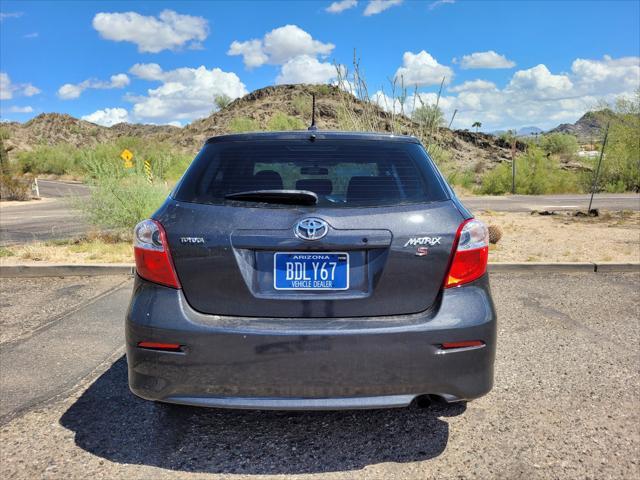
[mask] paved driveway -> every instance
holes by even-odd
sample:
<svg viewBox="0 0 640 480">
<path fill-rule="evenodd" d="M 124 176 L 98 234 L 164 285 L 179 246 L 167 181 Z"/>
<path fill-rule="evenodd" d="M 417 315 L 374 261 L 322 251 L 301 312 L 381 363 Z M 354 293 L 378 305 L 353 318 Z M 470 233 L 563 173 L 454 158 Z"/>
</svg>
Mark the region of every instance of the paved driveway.
<svg viewBox="0 0 640 480">
<path fill-rule="evenodd" d="M 493 274 L 492 283 L 499 319 L 499 337 L 495 388 L 489 395 L 466 405 L 434 406 L 430 408 L 349 412 L 244 412 L 161 406 L 133 397 L 126 387 L 126 361 L 122 354 L 122 321 L 130 284 L 121 278 L 101 279 L 68 278 L 12 281 L 20 296 L 10 294 L 6 284 L 2 287 L 3 323 L 11 325 L 0 349 L 0 401 L 6 413 L 0 429 L 0 474 L 3 478 L 197 478 L 263 475 L 279 477 L 399 479 L 412 478 L 638 478 L 640 438 L 640 374 L 638 369 L 640 325 L 640 275 L 619 273 L 533 274 Z M 26 297 L 35 306 L 28 311 L 19 307 Z M 38 317 L 38 302 L 50 311 Z"/>
</svg>

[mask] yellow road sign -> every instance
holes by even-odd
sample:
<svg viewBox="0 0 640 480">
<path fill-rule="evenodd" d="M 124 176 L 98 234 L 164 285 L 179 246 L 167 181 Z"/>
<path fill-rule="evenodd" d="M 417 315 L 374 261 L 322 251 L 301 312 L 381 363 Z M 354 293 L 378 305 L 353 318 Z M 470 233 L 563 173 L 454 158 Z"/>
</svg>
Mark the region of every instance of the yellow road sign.
<svg viewBox="0 0 640 480">
<path fill-rule="evenodd" d="M 121 153 L 120 155 L 122 159 L 126 162 L 130 162 L 133 158 L 133 154 L 130 150 L 126 149 L 124 149 Z"/>
<path fill-rule="evenodd" d="M 133 158 L 133 154 L 130 150 L 126 149 L 124 149 L 121 153 L 121 155 L 120 155 L 122 159 L 124 164 L 124 168 L 127 169 L 133 168 L 133 164 L 132 160 Z"/>
</svg>

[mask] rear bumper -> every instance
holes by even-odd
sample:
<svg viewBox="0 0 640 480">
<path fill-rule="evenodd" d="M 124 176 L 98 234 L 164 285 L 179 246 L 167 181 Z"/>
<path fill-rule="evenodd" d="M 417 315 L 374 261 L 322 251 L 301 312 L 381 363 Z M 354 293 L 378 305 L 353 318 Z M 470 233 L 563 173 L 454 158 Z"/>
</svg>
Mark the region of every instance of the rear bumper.
<svg viewBox="0 0 640 480">
<path fill-rule="evenodd" d="M 335 409 L 400 407 L 408 405 L 417 396 L 428 394 L 441 396 L 448 401 L 469 400 L 486 394 L 492 388 L 496 338 L 496 317 L 486 276 L 472 284 L 445 291 L 436 310 L 428 312 L 404 316 L 336 319 L 304 318 L 288 319 L 227 317 L 201 314 L 190 307 L 181 291 L 153 284 L 137 278 L 126 320 L 126 337 L 130 389 L 137 395 L 146 399 L 201 406 L 259 409 Z M 164 352 L 136 347 L 139 341 L 178 343 L 183 346 L 183 352 Z M 483 340 L 484 347 L 444 351 L 439 344 L 465 340 Z"/>
</svg>

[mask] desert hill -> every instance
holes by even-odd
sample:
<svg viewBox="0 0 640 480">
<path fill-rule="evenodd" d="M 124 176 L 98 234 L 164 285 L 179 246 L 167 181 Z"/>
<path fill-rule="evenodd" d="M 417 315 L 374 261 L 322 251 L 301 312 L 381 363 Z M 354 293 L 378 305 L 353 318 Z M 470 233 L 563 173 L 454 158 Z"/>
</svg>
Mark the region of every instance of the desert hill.
<svg viewBox="0 0 640 480">
<path fill-rule="evenodd" d="M 5 135 L 4 145 L 10 149 L 10 155 L 34 149 L 38 145 L 68 144 L 81 148 L 110 142 L 122 137 L 138 137 L 172 144 L 179 150 L 195 154 L 207 138 L 237 131 L 239 122 L 250 126 L 252 130 L 264 130 L 272 128 L 274 116 L 284 116 L 295 123 L 295 128 L 304 128 L 310 123 L 311 105 L 311 94 L 316 93 L 316 121 L 319 129 L 332 130 L 344 129 L 345 117 L 367 116 L 372 119 L 367 130 L 410 134 L 416 125 L 407 117 L 391 114 L 374 105 L 360 101 L 331 86 L 289 85 L 281 85 L 262 88 L 232 102 L 224 108 L 203 119 L 197 120 L 182 128 L 164 125 L 129 124 L 123 123 L 106 128 L 65 114 L 53 113 L 41 114 L 26 123 L 8 122 L 1 125 Z M 510 158 L 510 146 L 502 140 L 491 135 L 466 131 L 454 131 L 441 127 L 435 135 L 437 142 L 449 152 L 451 160 L 462 167 L 474 167 L 479 161 L 489 167 Z"/>
</svg>

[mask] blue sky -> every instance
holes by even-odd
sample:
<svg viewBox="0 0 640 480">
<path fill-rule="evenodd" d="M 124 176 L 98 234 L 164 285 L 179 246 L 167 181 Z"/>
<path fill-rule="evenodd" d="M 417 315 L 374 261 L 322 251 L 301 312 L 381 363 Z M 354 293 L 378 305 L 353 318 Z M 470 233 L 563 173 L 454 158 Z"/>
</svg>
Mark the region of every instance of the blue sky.
<svg viewBox="0 0 640 480">
<path fill-rule="evenodd" d="M 446 84 L 440 104 L 448 117 L 457 109 L 455 127 L 468 129 L 473 121 L 481 121 L 485 130 L 537 125 L 544 128 L 575 119 L 600 100 L 612 101 L 616 96 L 632 94 L 640 85 L 640 2 L 551 1 L 525 2 L 360 0 L 316 1 L 156 2 L 15 2 L 1 1 L 0 63 L 1 119 L 25 121 L 42 112 L 62 112 L 107 125 L 117 121 L 184 124 L 212 112 L 214 95 L 223 93 L 235 97 L 274 83 L 324 83 L 336 81 L 333 62 L 349 65 L 356 48 L 372 96 L 387 108 L 411 110 L 412 99 L 403 107 L 386 97 L 391 94 L 388 78 L 402 77 L 409 86 L 418 85 L 421 101 L 433 102 L 443 76 Z"/>
</svg>

